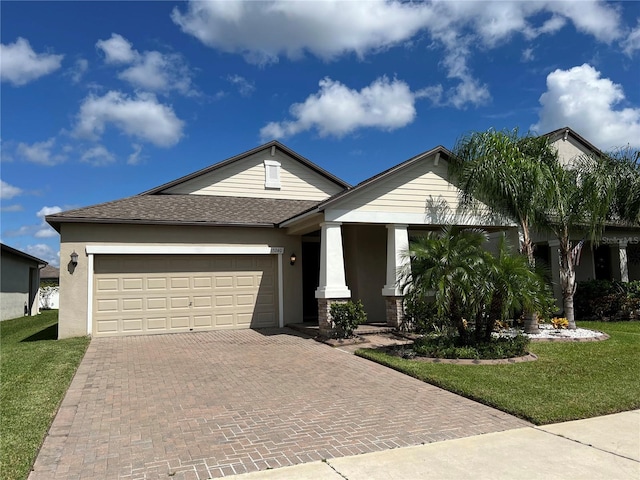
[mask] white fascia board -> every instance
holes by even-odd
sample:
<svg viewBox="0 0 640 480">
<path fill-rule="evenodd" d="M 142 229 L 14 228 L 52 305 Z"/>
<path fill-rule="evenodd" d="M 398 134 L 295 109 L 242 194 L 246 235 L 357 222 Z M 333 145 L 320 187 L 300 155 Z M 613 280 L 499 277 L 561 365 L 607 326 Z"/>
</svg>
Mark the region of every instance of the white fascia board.
<svg viewBox="0 0 640 480">
<path fill-rule="evenodd" d="M 388 224 L 425 225 L 443 224 L 442 218 L 433 219 L 427 214 L 421 213 L 399 212 L 371 211 L 363 211 L 341 210 L 325 210 L 325 221 L 361 223 Z M 502 222 L 494 220 L 488 220 L 475 216 L 470 217 L 466 215 L 462 218 L 456 219 L 456 215 L 454 214 L 443 223 L 474 226 L 498 226 L 511 227 L 516 225 L 512 222 L 506 221 Z"/>
<path fill-rule="evenodd" d="M 282 253 L 284 247 L 256 246 L 215 246 L 159 245 L 86 245 L 86 254 L 202 254 L 206 255 L 215 254 L 275 254 Z"/>
</svg>

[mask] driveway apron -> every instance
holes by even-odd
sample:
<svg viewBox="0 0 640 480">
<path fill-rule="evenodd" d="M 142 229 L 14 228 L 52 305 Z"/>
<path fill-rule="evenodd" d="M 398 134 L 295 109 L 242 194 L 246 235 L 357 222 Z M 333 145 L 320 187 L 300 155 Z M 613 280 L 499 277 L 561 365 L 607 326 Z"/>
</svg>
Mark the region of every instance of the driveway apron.
<svg viewBox="0 0 640 480">
<path fill-rule="evenodd" d="M 277 330 L 243 330 L 93 339 L 41 449 L 29 479 L 207 479 L 356 454 L 415 445 L 522 427 L 530 424 L 509 415 L 419 381 L 382 366 L 319 343 L 287 329 Z"/>
</svg>

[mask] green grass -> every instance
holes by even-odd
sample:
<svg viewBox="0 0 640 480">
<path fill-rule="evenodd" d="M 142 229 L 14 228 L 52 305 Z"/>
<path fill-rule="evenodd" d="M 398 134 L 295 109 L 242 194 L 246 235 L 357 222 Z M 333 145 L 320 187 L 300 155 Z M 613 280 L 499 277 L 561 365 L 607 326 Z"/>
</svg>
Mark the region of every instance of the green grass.
<svg viewBox="0 0 640 480">
<path fill-rule="evenodd" d="M 364 349 L 356 351 L 359 355 L 395 369 L 419 379 L 525 419 L 539 425 L 592 417 L 640 408 L 640 322 L 605 323 L 601 322 L 579 322 L 580 327 L 603 331 L 611 336 L 609 340 L 599 342 L 531 343 L 530 351 L 539 357 L 535 362 L 501 365 L 469 365 L 435 364 L 403 359 L 374 350 Z"/>
<path fill-rule="evenodd" d="M 89 339 L 84 337 L 57 341 L 58 310 L 50 310 L 33 317 L 26 317 L 0 322 L 0 477 L 8 479 L 26 478 L 40 446 L 64 395 L 89 343 Z"/>
</svg>

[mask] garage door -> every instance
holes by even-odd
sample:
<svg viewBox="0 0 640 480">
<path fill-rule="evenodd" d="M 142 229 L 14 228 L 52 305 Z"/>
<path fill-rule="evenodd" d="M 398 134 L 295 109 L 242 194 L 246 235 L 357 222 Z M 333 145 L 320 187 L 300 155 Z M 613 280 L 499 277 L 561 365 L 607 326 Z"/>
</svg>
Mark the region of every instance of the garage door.
<svg viewBox="0 0 640 480">
<path fill-rule="evenodd" d="M 93 336 L 131 335 L 205 330 L 273 327 L 278 325 L 276 274 L 276 255 L 96 255 L 94 270 Z"/>
</svg>

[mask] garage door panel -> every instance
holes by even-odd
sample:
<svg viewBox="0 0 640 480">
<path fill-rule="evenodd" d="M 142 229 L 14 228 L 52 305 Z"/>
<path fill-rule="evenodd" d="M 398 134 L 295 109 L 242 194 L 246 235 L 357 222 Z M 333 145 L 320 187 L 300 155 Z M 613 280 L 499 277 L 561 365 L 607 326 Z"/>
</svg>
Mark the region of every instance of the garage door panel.
<svg viewBox="0 0 640 480">
<path fill-rule="evenodd" d="M 185 329 L 190 327 L 190 317 L 188 316 L 174 316 L 170 317 L 170 328 L 173 329 Z"/>
<path fill-rule="evenodd" d="M 98 292 L 118 291 L 119 289 L 119 284 L 118 279 L 114 278 L 100 278 L 96 283 L 96 287 Z"/>
<path fill-rule="evenodd" d="M 133 259 L 129 256 L 97 255 L 95 259 L 94 296 L 94 334 L 103 336 L 133 334 L 158 333 L 179 331 L 277 326 L 276 256 L 272 255 L 212 255 L 208 256 L 192 255 L 173 256 L 151 255 L 141 255 Z"/>
<path fill-rule="evenodd" d="M 122 289 L 126 291 L 133 291 L 131 290 L 140 291 L 143 289 L 143 283 L 144 283 L 142 278 L 123 278 L 122 285 Z"/>
<path fill-rule="evenodd" d="M 97 313 L 106 313 L 115 312 L 119 311 L 119 303 L 117 299 L 101 299 L 97 301 Z"/>
<path fill-rule="evenodd" d="M 213 326 L 213 316 L 211 315 L 196 315 L 192 318 L 194 318 L 194 327 L 198 328 L 202 328 L 204 327 L 209 328 Z"/>
<path fill-rule="evenodd" d="M 168 327 L 168 321 L 167 317 L 151 317 L 147 319 L 147 330 L 154 331 L 154 330 L 159 331 L 166 331 Z"/>
<path fill-rule="evenodd" d="M 122 321 L 122 330 L 127 333 L 142 332 L 143 330 L 143 318 L 136 318 L 134 319 L 127 319 Z"/>
<path fill-rule="evenodd" d="M 212 300 L 211 296 L 197 296 L 199 297 L 194 296 L 193 299 L 193 307 L 196 308 L 211 308 L 212 306 Z"/>
<path fill-rule="evenodd" d="M 143 306 L 144 300 L 141 298 L 124 298 L 122 301 L 122 311 L 143 311 Z"/>
<path fill-rule="evenodd" d="M 187 277 L 172 277 L 170 280 L 170 286 L 171 290 L 182 289 L 189 289 L 190 287 L 190 279 Z"/>
<path fill-rule="evenodd" d="M 147 310 L 166 310 L 167 308 L 167 298 L 165 297 L 160 297 L 158 298 L 147 298 Z"/>
<path fill-rule="evenodd" d="M 153 289 L 162 290 L 166 290 L 167 288 L 167 278 L 163 277 L 149 277 L 151 278 L 147 278 L 147 289 L 150 290 L 155 290 Z"/>
</svg>

